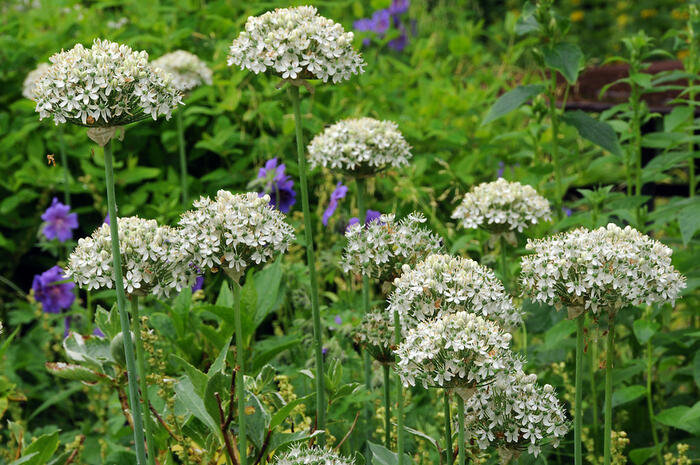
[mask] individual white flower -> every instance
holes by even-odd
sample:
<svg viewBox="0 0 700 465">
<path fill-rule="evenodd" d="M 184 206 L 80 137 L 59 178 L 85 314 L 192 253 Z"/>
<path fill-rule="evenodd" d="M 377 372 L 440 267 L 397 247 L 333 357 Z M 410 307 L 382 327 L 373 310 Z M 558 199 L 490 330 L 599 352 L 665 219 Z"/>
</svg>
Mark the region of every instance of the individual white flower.
<svg viewBox="0 0 700 465">
<path fill-rule="evenodd" d="M 522 323 L 522 313 L 514 307 L 510 296 L 492 271 L 470 259 L 443 254 L 432 254 L 412 268 L 405 266 L 403 274 L 394 281 L 395 288 L 389 298 L 388 312 L 392 314 L 397 310 L 399 314 L 403 334 L 421 322 L 427 322 L 447 314 L 463 311 L 474 313 L 495 321 L 507 328 L 512 328 Z"/>
<path fill-rule="evenodd" d="M 507 375 L 508 371 L 522 368 L 522 361 L 509 348 L 511 339 L 510 335 L 493 322 L 473 313 L 461 311 L 456 313 L 448 314 L 434 320 L 422 322 L 408 332 L 395 352 L 397 357 L 396 370 L 404 386 L 415 386 L 417 382 L 425 388 L 440 387 L 454 391 L 466 400 L 474 393 L 476 388 L 487 385 Z"/>
<path fill-rule="evenodd" d="M 127 46 L 105 40 L 96 39 L 90 49 L 79 43 L 70 50 L 57 53 L 50 58 L 51 64 L 47 70 L 39 79 L 34 88 L 36 107 L 41 119 L 52 116 L 56 124 L 68 122 L 86 127 L 111 127 L 120 126 L 150 117 L 155 120 L 160 114 L 169 119 L 174 108 L 181 103 L 181 94 L 172 85 L 167 74 L 149 64 L 146 51 L 136 52 Z"/>
<path fill-rule="evenodd" d="M 204 61 L 192 53 L 182 50 L 177 50 L 160 57 L 152 62 L 153 66 L 157 67 L 170 74 L 173 87 L 182 92 L 187 92 L 203 84 L 212 85 L 212 72 Z"/>
<path fill-rule="evenodd" d="M 588 309 L 597 315 L 601 310 L 615 314 L 619 309 L 629 306 L 668 302 L 674 304 L 685 284 L 685 279 L 671 264 L 672 249 L 628 226 L 623 229 L 612 223 L 592 231 L 582 228 L 540 240 L 529 240 L 526 247 L 535 253 L 523 257 L 521 279 L 524 295 L 536 301 L 558 307 L 566 307 L 573 317 Z"/>
<path fill-rule="evenodd" d="M 308 147 L 308 155 L 311 167 L 321 166 L 334 170 L 340 170 L 351 174 L 360 176 L 372 174 L 381 171 L 390 166 L 397 168 L 408 164 L 408 160 L 412 157 L 411 148 L 405 140 L 395 123 L 391 121 L 382 121 L 367 117 L 356 119 L 347 119 L 330 126 L 312 140 Z"/>
<path fill-rule="evenodd" d="M 37 82 L 42 75 L 47 71 L 49 67 L 49 63 L 40 63 L 35 69 L 28 73 L 23 83 L 22 95 L 26 98 L 30 100 L 35 100 L 34 88 Z"/>
<path fill-rule="evenodd" d="M 298 446 L 285 453 L 274 458 L 271 465 L 354 465 L 354 459 L 344 457 L 339 455 L 331 449 L 324 449 L 317 447 L 311 448 Z"/>
<path fill-rule="evenodd" d="M 440 237 L 432 233 L 428 228 L 422 225 L 427 221 L 422 214 L 415 212 L 396 222 L 394 214 L 381 215 L 379 220 L 371 222 L 363 227 L 359 223 L 348 228 L 345 234 L 347 241 L 340 263 L 344 271 L 363 274 L 381 281 L 390 281 L 400 274 L 402 266 L 406 264 L 412 266 L 432 253 L 438 253 L 442 251 L 442 241 Z"/>
<path fill-rule="evenodd" d="M 181 244 L 183 240 L 178 230 L 165 226 L 159 226 L 155 220 L 144 219 L 136 217 L 118 218 L 120 250 L 123 275 L 126 293 L 132 295 L 144 295 L 152 293 L 160 297 L 166 297 L 194 284 L 196 277 L 195 269 L 191 265 L 191 257 L 182 250 Z M 103 224 L 88 237 L 79 239 L 77 246 L 70 255 L 66 275 L 70 277 L 80 286 L 89 289 L 114 288 L 110 225 Z"/>
<path fill-rule="evenodd" d="M 478 185 L 465 195 L 461 203 L 452 214 L 452 218 L 459 220 L 460 225 L 467 229 L 482 228 L 497 233 L 502 233 L 516 230 L 521 233 L 526 228 L 541 221 L 549 221 L 551 213 L 549 202 L 530 186 L 500 178 L 495 181 Z"/>
<path fill-rule="evenodd" d="M 567 434 L 569 427 L 564 407 L 560 403 L 552 386 L 548 384 L 541 386 L 536 383 L 537 377 L 533 374 L 527 375 L 521 370 L 517 370 L 489 385 L 479 388 L 465 404 L 465 425 L 467 434 L 474 438 L 481 449 L 497 447 L 503 463 L 507 463 L 525 450 L 537 457 L 542 445 L 551 443 L 554 447 L 558 447 L 560 440 Z"/>
<path fill-rule="evenodd" d="M 224 190 L 219 190 L 214 200 L 204 196 L 194 203 L 195 209 L 184 213 L 179 222 L 184 240 L 183 248 L 192 255 L 192 262 L 201 269 L 220 267 L 231 276 L 238 277 L 250 266 L 262 264 L 268 261 L 278 253 L 286 251 L 294 236 L 293 229 L 285 220 L 285 215 L 269 205 L 270 198 L 267 194 L 261 197 L 256 193 L 233 194 Z"/>
<path fill-rule="evenodd" d="M 380 363 L 387 364 L 393 363 L 395 358 L 393 353 L 394 341 L 394 331 L 393 318 L 386 311 L 372 311 L 364 315 L 362 321 L 356 330 L 355 335 L 355 341 L 361 346 L 365 347 L 371 356 Z"/>
<path fill-rule="evenodd" d="M 352 48 L 353 33 L 344 31 L 342 26 L 327 18 L 318 15 L 316 8 L 309 6 L 302 6 L 293 8 L 280 8 L 255 17 L 248 17 L 244 30 L 229 48 L 228 65 L 236 65 L 257 73 L 269 71 L 286 79 L 294 80 L 303 79 L 320 79 L 326 82 L 330 80 L 335 83 L 349 79 L 352 75 L 362 73 L 365 64 L 359 53 Z"/>
</svg>

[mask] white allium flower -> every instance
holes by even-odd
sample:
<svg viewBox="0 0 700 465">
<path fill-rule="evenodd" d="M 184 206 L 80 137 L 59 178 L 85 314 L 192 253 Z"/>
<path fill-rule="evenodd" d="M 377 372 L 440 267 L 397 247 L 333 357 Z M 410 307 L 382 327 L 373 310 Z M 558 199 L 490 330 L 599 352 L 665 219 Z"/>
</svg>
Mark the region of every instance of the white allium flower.
<svg viewBox="0 0 700 465">
<path fill-rule="evenodd" d="M 384 281 L 392 280 L 401 273 L 402 266 L 406 264 L 412 266 L 432 253 L 438 253 L 442 251 L 442 241 L 440 237 L 432 233 L 428 228 L 423 226 L 427 219 L 420 213 L 414 212 L 397 222 L 393 214 L 381 215 L 378 221 L 373 221 L 363 227 L 359 224 L 350 226 L 346 231 L 345 235 L 348 242 L 344 249 L 340 264 L 344 271 L 362 274 Z"/>
<path fill-rule="evenodd" d="M 523 450 L 527 449 L 529 453 L 537 457 L 540 451 L 541 445 L 551 443 L 554 447 L 558 447 L 560 440 L 567 434 L 569 427 L 564 407 L 560 403 L 552 386 L 548 384 L 541 386 L 536 383 L 537 378 L 535 374 L 526 375 L 522 370 L 517 370 L 489 385 L 479 388 L 465 404 L 465 424 L 467 433 L 474 438 L 481 449 L 497 447 L 502 458 L 515 457 Z"/>
<path fill-rule="evenodd" d="M 355 333 L 355 341 L 366 349 L 374 359 L 383 364 L 389 364 L 393 363 L 395 358 L 393 353 L 394 341 L 394 327 L 392 315 L 385 311 L 372 311 L 364 315 L 361 323 Z"/>
<path fill-rule="evenodd" d="M 500 178 L 495 181 L 478 185 L 465 195 L 461 203 L 452 214 L 452 218 L 458 220 L 462 227 L 469 229 L 482 228 L 493 232 L 500 233 L 516 230 L 521 233 L 526 228 L 543 220 L 549 222 L 551 213 L 549 202 L 530 186 Z"/>
<path fill-rule="evenodd" d="M 440 387 L 454 391 L 466 400 L 474 393 L 476 388 L 495 382 L 499 378 L 507 376 L 508 371 L 522 368 L 522 361 L 509 350 L 511 334 L 506 332 L 493 322 L 473 313 L 461 311 L 456 313 L 448 314 L 434 320 L 422 322 L 408 332 L 403 341 L 395 352 L 397 357 L 396 370 L 404 386 L 415 386 L 417 382 L 425 388 Z"/>
<path fill-rule="evenodd" d="M 597 315 L 601 310 L 613 313 L 627 306 L 668 302 L 674 304 L 685 284 L 685 279 L 671 264 L 672 249 L 628 226 L 623 229 L 612 223 L 592 231 L 582 228 L 540 240 L 529 240 L 526 247 L 535 253 L 523 257 L 521 279 L 524 294 L 536 301 L 558 307 L 566 306 L 572 317 L 587 309 Z"/>
<path fill-rule="evenodd" d="M 170 74 L 173 87 L 182 92 L 187 92 L 203 84 L 212 85 L 212 72 L 204 61 L 192 53 L 182 50 L 177 50 L 160 57 L 152 62 L 153 66 L 157 67 Z"/>
<path fill-rule="evenodd" d="M 47 71 L 49 67 L 49 63 L 40 63 L 35 69 L 28 73 L 23 83 L 22 95 L 26 98 L 30 100 L 35 100 L 34 88 L 37 82 L 42 75 Z"/>
<path fill-rule="evenodd" d="M 397 124 L 391 121 L 382 121 L 367 117 L 356 119 L 346 119 L 326 128 L 323 132 L 314 137 L 308 147 L 308 155 L 311 167 L 322 166 L 331 169 L 335 169 L 357 175 L 366 175 L 376 173 L 390 166 L 397 168 L 408 164 L 408 160 L 412 157 L 409 146 L 399 130 Z"/>
<path fill-rule="evenodd" d="M 289 451 L 279 456 L 276 456 L 272 462 L 273 465 L 354 465 L 354 459 L 344 457 L 339 455 L 331 449 L 324 449 L 317 447 L 311 448 L 298 446 L 293 448 Z"/>
<path fill-rule="evenodd" d="M 152 293 L 160 297 L 166 297 L 194 284 L 196 273 L 191 264 L 191 257 L 182 251 L 182 238 L 178 230 L 165 226 L 159 226 L 156 221 L 134 217 L 118 218 L 120 249 L 122 264 L 122 271 L 126 293 L 132 295 L 144 295 Z M 70 255 L 66 275 L 70 277 L 80 286 L 89 289 L 114 288 L 110 225 L 104 224 L 89 237 L 79 239 L 77 246 Z"/>
<path fill-rule="evenodd" d="M 316 8 L 309 6 L 302 6 L 294 8 L 280 8 L 255 17 L 249 17 L 245 25 L 245 29 L 229 48 L 228 65 L 236 65 L 256 73 L 269 71 L 285 79 L 320 79 L 326 82 L 330 79 L 335 83 L 348 79 L 354 74 L 362 73 L 365 64 L 361 56 L 352 47 L 353 33 L 344 31 L 342 26 L 327 18 L 318 15 Z"/>
<path fill-rule="evenodd" d="M 219 190 L 214 201 L 205 196 L 194 202 L 195 209 L 184 213 L 179 222 L 182 229 L 185 250 L 193 255 L 192 262 L 201 269 L 221 267 L 224 271 L 233 276 L 237 276 L 243 273 L 247 267 L 267 262 L 277 253 L 286 251 L 294 236 L 293 229 L 285 220 L 285 216 L 275 208 L 270 207 L 268 194 L 260 197 L 254 192 L 236 194 L 223 190 Z"/>
<path fill-rule="evenodd" d="M 447 314 L 463 311 L 477 314 L 494 321 L 507 328 L 512 328 L 522 323 L 522 313 L 514 307 L 510 296 L 505 290 L 503 285 L 491 270 L 470 259 L 443 254 L 432 254 L 413 268 L 405 266 L 403 274 L 394 281 L 395 288 L 389 298 L 388 312 L 392 314 L 397 310 L 399 314 L 403 334 L 421 322 L 427 322 Z"/>
<path fill-rule="evenodd" d="M 136 52 L 127 46 L 105 40 L 96 39 L 90 49 L 78 44 L 70 50 L 58 53 L 49 58 L 52 64 L 36 83 L 34 90 L 37 111 L 42 119 L 51 115 L 56 124 L 68 122 L 89 127 L 109 127 L 120 126 L 150 117 L 155 120 L 160 114 L 169 119 L 174 108 L 181 103 L 181 94 L 172 85 L 167 74 L 149 64 L 146 51 Z"/>
</svg>

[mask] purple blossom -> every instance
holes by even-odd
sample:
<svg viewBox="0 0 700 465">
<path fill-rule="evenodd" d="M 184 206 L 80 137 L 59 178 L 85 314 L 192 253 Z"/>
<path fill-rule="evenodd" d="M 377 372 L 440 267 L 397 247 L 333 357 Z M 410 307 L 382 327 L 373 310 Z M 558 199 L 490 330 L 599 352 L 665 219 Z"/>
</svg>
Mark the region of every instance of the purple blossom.
<svg viewBox="0 0 700 465">
<path fill-rule="evenodd" d="M 504 162 L 503 161 L 499 161 L 498 164 L 499 168 L 497 172 L 497 178 L 499 178 L 503 177 L 505 166 Z"/>
<path fill-rule="evenodd" d="M 327 347 L 323 347 L 322 350 L 322 355 L 326 356 L 325 355 L 327 354 L 328 350 L 328 348 Z"/>
<path fill-rule="evenodd" d="M 72 230 L 78 228 L 78 221 L 76 213 L 70 213 L 70 206 L 62 204 L 55 196 L 51 204 L 41 216 L 41 219 L 46 221 L 42 231 L 45 237 L 49 240 L 56 238 L 61 242 L 71 239 L 73 236 Z"/>
<path fill-rule="evenodd" d="M 342 323 L 342 317 L 341 319 L 340 315 L 336 315 L 334 319 L 335 324 L 340 326 Z"/>
<path fill-rule="evenodd" d="M 354 22 L 353 26 L 355 30 L 363 32 L 372 31 L 374 28 L 374 23 L 372 19 L 368 18 L 362 18 Z"/>
<path fill-rule="evenodd" d="M 372 23 L 372 31 L 381 36 L 384 35 L 389 28 L 391 24 L 391 15 L 387 9 L 380 10 L 376 10 L 371 19 Z"/>
<path fill-rule="evenodd" d="M 284 213 L 288 213 L 296 201 L 296 193 L 293 188 L 294 184 L 292 178 L 285 173 L 286 168 L 285 164 L 279 164 L 276 157 L 267 161 L 264 167 L 259 169 L 258 178 L 264 180 L 263 191 L 258 194 L 262 197 L 266 193 L 270 195 L 270 205 L 277 208 Z"/>
<path fill-rule="evenodd" d="M 54 266 L 40 275 L 35 275 L 33 281 L 32 288 L 34 292 L 34 298 L 42 304 L 43 311 L 49 313 L 60 313 L 61 310 L 69 308 L 72 304 L 75 298 L 73 291 L 76 285 L 72 282 L 57 284 L 59 282 L 67 279 L 62 270 L 59 266 Z"/>
<path fill-rule="evenodd" d="M 408 43 L 408 37 L 405 29 L 403 25 L 399 25 L 399 29 L 401 30 L 401 34 L 397 38 L 393 39 L 388 42 L 388 46 L 394 50 L 399 52 L 404 50 Z"/>
<path fill-rule="evenodd" d="M 96 326 L 93 330 L 92 334 L 95 336 L 101 337 L 105 337 L 104 333 L 97 327 Z"/>
<path fill-rule="evenodd" d="M 379 211 L 368 209 L 366 213 L 365 220 L 365 225 L 367 225 L 374 221 L 379 221 L 381 214 Z M 357 217 L 353 217 L 349 219 L 348 228 L 354 225 L 359 223 L 359 219 Z"/>
<path fill-rule="evenodd" d="M 407 12 L 410 6 L 410 0 L 393 0 L 391 4 L 388 8 L 388 12 L 393 16 L 396 17 Z"/>
<path fill-rule="evenodd" d="M 110 222 L 110 217 L 109 212 L 104 219 L 103 224 L 108 224 L 109 226 Z"/>
<path fill-rule="evenodd" d="M 572 212 L 572 210 L 568 208 L 564 207 L 562 207 L 562 211 L 564 212 L 567 217 L 571 216 Z"/>
<path fill-rule="evenodd" d="M 335 189 L 331 194 L 328 206 L 323 214 L 322 222 L 324 226 L 328 226 L 328 221 L 335 211 L 338 205 L 338 201 L 342 199 L 346 196 L 348 190 L 347 186 L 342 185 L 342 183 L 338 182 Z"/>
<path fill-rule="evenodd" d="M 193 293 L 203 288 L 204 278 L 203 276 L 197 276 L 194 284 L 191 289 Z"/>
</svg>

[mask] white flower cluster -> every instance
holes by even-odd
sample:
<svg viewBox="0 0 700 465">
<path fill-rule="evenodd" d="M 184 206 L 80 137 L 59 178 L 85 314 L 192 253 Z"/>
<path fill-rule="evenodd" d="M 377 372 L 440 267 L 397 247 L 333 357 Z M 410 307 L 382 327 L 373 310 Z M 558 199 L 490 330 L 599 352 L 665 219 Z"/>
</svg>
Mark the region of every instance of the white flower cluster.
<svg viewBox="0 0 700 465">
<path fill-rule="evenodd" d="M 192 53 L 182 50 L 177 50 L 160 57 L 152 62 L 152 65 L 163 70 L 171 76 L 171 81 L 174 88 L 182 92 L 189 91 L 203 84 L 212 85 L 212 72 L 204 61 Z"/>
<path fill-rule="evenodd" d="M 183 288 L 192 286 L 196 278 L 195 270 L 190 264 L 190 256 L 181 249 L 182 239 L 178 231 L 167 226 L 159 226 L 155 220 L 149 220 L 136 217 L 118 218 L 120 249 L 123 275 L 126 293 L 133 295 L 144 295 L 152 293 L 160 297 L 167 297 L 175 291 L 180 292 Z M 114 288 L 110 225 L 104 224 L 89 237 L 79 239 L 77 246 L 70 255 L 66 275 L 70 277 L 80 286 L 89 289 Z"/>
<path fill-rule="evenodd" d="M 225 272 L 234 276 L 241 275 L 248 266 L 268 262 L 276 253 L 285 251 L 294 237 L 293 228 L 286 222 L 284 214 L 269 206 L 269 195 L 260 196 L 254 192 L 236 194 L 220 189 L 213 201 L 208 197 L 202 197 L 194 203 L 195 209 L 184 213 L 179 222 L 182 230 L 183 248 L 192 254 L 192 261 L 199 269 L 222 267 Z"/>
<path fill-rule="evenodd" d="M 26 98 L 30 100 L 35 100 L 34 88 L 37 82 L 42 75 L 47 71 L 49 67 L 49 63 L 40 63 L 35 69 L 28 73 L 23 83 L 22 95 Z"/>
<path fill-rule="evenodd" d="M 34 88 L 36 108 L 42 118 L 52 116 L 56 124 L 68 122 L 89 127 L 109 127 L 125 125 L 151 116 L 155 120 L 160 114 L 170 118 L 172 110 L 181 102 L 181 95 L 172 85 L 164 72 L 150 65 L 146 51 L 136 52 L 127 46 L 97 38 L 90 49 L 78 44 L 70 50 L 58 53 L 49 58 L 52 64 L 40 78 Z"/>
<path fill-rule="evenodd" d="M 405 267 L 402 275 L 394 281 L 395 288 L 389 299 L 388 311 L 392 314 L 395 310 L 399 313 L 403 334 L 419 323 L 429 321 L 447 314 L 463 311 L 477 314 L 494 321 L 508 329 L 522 324 L 522 313 L 514 307 L 510 296 L 505 290 L 503 285 L 491 270 L 470 259 L 441 254 L 432 254 L 413 268 Z"/>
<path fill-rule="evenodd" d="M 383 364 L 389 364 L 393 363 L 395 358 L 393 353 L 394 341 L 394 328 L 393 319 L 389 313 L 385 311 L 372 311 L 364 315 L 361 323 L 355 333 L 355 339 L 358 344 L 364 347 L 374 359 Z"/>
<path fill-rule="evenodd" d="M 521 233 L 526 228 L 542 220 L 549 221 L 551 213 L 549 202 L 530 186 L 521 184 L 517 182 L 509 182 L 502 178 L 495 181 L 478 185 L 465 195 L 461 203 L 452 214 L 452 218 L 460 221 L 461 226 L 467 229 L 483 228 L 498 233 L 516 230 Z"/>
<path fill-rule="evenodd" d="M 526 447 L 529 453 L 537 457 L 543 444 L 550 443 L 557 448 L 560 440 L 567 434 L 569 427 L 564 408 L 557 398 L 554 388 L 548 384 L 541 386 L 536 383 L 537 379 L 535 374 L 526 375 L 522 370 L 516 370 L 504 378 L 498 380 L 491 385 L 480 388 L 465 404 L 465 424 L 467 433 L 474 438 L 481 449 L 492 447 L 511 452 L 501 455 L 507 457 L 517 456 Z"/>
<path fill-rule="evenodd" d="M 592 231 L 582 228 L 540 240 L 529 240 L 526 248 L 535 253 L 523 257 L 521 279 L 525 295 L 536 301 L 556 306 L 580 311 L 589 310 L 596 314 L 602 310 L 613 313 L 626 306 L 667 302 L 674 304 L 685 284 L 685 278 L 676 271 L 671 262 L 672 249 L 628 226 L 623 229 L 612 223 Z"/>
<path fill-rule="evenodd" d="M 330 79 L 335 83 L 348 79 L 354 74 L 362 73 L 365 64 L 361 56 L 352 47 L 353 33 L 344 31 L 342 26 L 327 18 L 317 15 L 317 9 L 308 5 L 294 8 L 282 8 L 267 12 L 257 17 L 249 17 L 245 25 L 245 29 L 231 44 L 228 59 L 228 65 L 236 65 L 256 73 L 265 72 L 269 69 L 284 79 L 320 79 L 326 82 Z"/>
<path fill-rule="evenodd" d="M 347 119 L 330 126 L 312 140 L 308 147 L 308 155 L 311 167 L 322 166 L 331 169 L 338 169 L 355 175 L 366 175 L 376 173 L 390 166 L 397 168 L 408 164 L 408 160 L 412 157 L 411 148 L 399 130 L 397 124 L 391 121 L 382 121 L 371 118 L 366 117 L 357 119 Z"/>
<path fill-rule="evenodd" d="M 397 222 L 393 214 L 381 215 L 378 221 L 373 221 L 363 227 L 359 223 L 348 228 L 345 234 L 348 242 L 344 249 L 340 264 L 344 271 L 362 274 L 384 281 L 390 281 L 400 274 L 403 265 L 414 265 L 432 253 L 438 253 L 442 251 L 442 239 L 422 225 L 427 221 L 421 213 L 414 212 Z"/>
<path fill-rule="evenodd" d="M 426 389 L 430 387 L 440 387 L 453 390 L 466 400 L 473 394 L 478 387 L 494 382 L 497 378 L 506 376 L 508 371 L 520 369 L 523 362 L 509 350 L 511 335 L 503 330 L 496 324 L 473 313 L 461 311 L 456 313 L 446 314 L 438 319 L 422 322 L 408 332 L 403 341 L 395 352 L 397 357 L 396 371 L 405 386 L 415 386 L 416 382 L 421 383 Z"/>
<path fill-rule="evenodd" d="M 324 449 L 317 447 L 312 448 L 304 447 L 293 447 L 290 451 L 274 458 L 273 465 L 352 465 L 355 463 L 353 459 L 340 456 L 331 449 Z"/>
</svg>

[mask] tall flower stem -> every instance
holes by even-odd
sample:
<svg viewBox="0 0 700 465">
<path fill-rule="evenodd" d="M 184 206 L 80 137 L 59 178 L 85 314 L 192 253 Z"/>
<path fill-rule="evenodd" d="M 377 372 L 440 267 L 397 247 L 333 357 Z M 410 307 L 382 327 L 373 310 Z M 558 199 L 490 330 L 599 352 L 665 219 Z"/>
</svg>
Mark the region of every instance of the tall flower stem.
<svg viewBox="0 0 700 465">
<path fill-rule="evenodd" d="M 648 413 L 650 425 L 657 461 L 659 465 L 663 465 L 657 430 L 656 431 L 654 409 L 652 393 L 653 356 L 653 349 L 650 337 L 646 344 L 646 394 Z M 649 309 L 647 313 L 647 319 L 651 322 L 651 313 Z"/>
<path fill-rule="evenodd" d="M 449 390 L 445 389 L 444 396 L 444 403 L 445 425 L 445 446 L 447 461 L 447 465 L 453 465 L 454 459 L 453 455 L 452 434 L 451 426 L 452 420 L 450 409 L 450 395 Z"/>
<path fill-rule="evenodd" d="M 399 379 L 396 384 L 397 414 L 397 443 L 398 465 L 404 465 L 404 416 L 403 401 L 402 384 Z M 401 341 L 401 330 L 400 317 L 398 312 L 396 309 L 393 316 L 394 322 L 394 342 L 396 347 L 398 347 Z"/>
<path fill-rule="evenodd" d="M 59 126 L 58 131 L 58 139 L 59 151 L 63 172 L 64 203 L 67 205 L 70 205 L 70 192 L 69 169 L 67 161 L 67 155 L 65 145 L 63 130 L 62 126 Z"/>
<path fill-rule="evenodd" d="M 144 420 L 147 450 L 148 454 L 148 465 L 155 465 L 155 458 L 157 453 L 153 439 L 153 426 L 150 415 L 146 365 L 142 339 L 141 338 L 141 331 L 139 311 L 139 300 L 138 296 L 130 295 L 131 305 L 131 319 L 132 329 L 135 339 L 137 367 L 139 372 L 139 380 L 141 395 L 141 403 Z"/>
<path fill-rule="evenodd" d="M 139 397 L 137 381 L 137 369 L 135 359 L 133 343 L 130 330 L 129 318 L 126 306 L 126 298 L 123 281 L 118 228 L 118 222 L 114 184 L 112 144 L 110 140 L 104 147 L 105 178 L 107 195 L 108 209 L 110 217 L 110 229 L 113 263 L 115 287 L 121 327 L 123 338 L 128 377 L 128 383 L 129 403 L 132 415 L 134 427 L 134 444 L 138 465 L 146 465 L 145 442 L 141 410 L 139 406 Z"/>
<path fill-rule="evenodd" d="M 574 418 L 575 422 L 574 427 L 574 453 L 575 465 L 582 465 L 582 437 L 581 439 L 583 421 L 582 420 L 583 411 L 582 404 L 583 359 L 583 350 L 584 342 L 583 338 L 584 332 L 585 312 L 577 317 L 575 373 L 575 409 Z"/>
<path fill-rule="evenodd" d="M 559 117 L 556 104 L 556 89 L 557 85 L 556 76 L 556 71 L 551 72 L 551 79 L 549 97 L 549 114 L 552 127 L 552 160 L 555 171 L 555 203 L 557 214 L 561 215 L 561 206 L 564 194 L 562 188 L 562 170 L 559 158 L 558 142 L 559 128 Z"/>
<path fill-rule="evenodd" d="M 597 339 L 593 339 L 590 344 L 590 348 L 589 352 L 590 356 L 590 368 L 589 372 L 590 376 L 591 400 L 592 406 L 591 406 L 593 421 L 594 445 L 594 451 L 599 451 L 600 444 L 599 439 L 599 409 L 596 378 L 597 355 L 598 343 Z"/>
<path fill-rule="evenodd" d="M 295 118 L 300 186 L 304 219 L 305 242 L 307 257 L 307 266 L 309 270 L 310 287 L 312 311 L 316 375 L 315 379 L 316 395 L 317 429 L 325 430 L 326 415 L 325 404 L 325 384 L 322 347 L 321 325 L 314 248 L 306 169 L 306 159 L 303 144 L 303 132 L 301 116 L 299 87 L 291 84 L 290 89 Z M 318 440 L 321 446 L 325 446 L 325 435 L 321 435 Z"/>
<path fill-rule="evenodd" d="M 612 420 L 612 373 L 614 354 L 614 316 L 609 317 L 609 324 L 606 347 L 606 366 L 605 389 L 604 446 L 604 465 L 610 465 L 611 461 L 611 442 Z"/>
<path fill-rule="evenodd" d="M 505 289 L 508 290 L 509 286 L 508 285 L 508 278 L 507 255 L 507 245 L 506 240 L 504 234 L 501 234 L 499 239 L 500 243 L 500 256 L 501 260 L 500 264 L 501 268 L 501 275 Z"/>
<path fill-rule="evenodd" d="M 236 351 L 235 385 L 238 409 L 238 425 L 239 429 L 238 444 L 240 460 L 240 465 L 247 465 L 247 434 L 245 410 L 245 384 L 244 379 L 245 345 L 242 326 L 241 309 L 240 303 L 241 299 L 241 288 L 239 280 L 232 277 L 234 315 Z"/>
<path fill-rule="evenodd" d="M 359 221 L 360 227 L 364 227 L 364 219 L 366 214 L 365 199 L 365 193 L 366 187 L 364 178 L 358 177 L 355 178 L 357 194 L 357 199 L 359 214 Z M 370 289 L 369 276 L 362 274 L 362 298 L 364 315 L 370 312 Z M 364 371 L 365 383 L 367 391 L 371 393 L 371 366 L 372 364 L 369 352 L 366 349 L 363 353 Z M 368 430 L 370 430 L 371 413 L 369 403 L 365 408 L 365 414 Z"/>
<path fill-rule="evenodd" d="M 390 448 L 391 436 L 391 422 L 390 420 L 391 416 L 390 393 L 390 365 L 386 364 L 382 364 L 383 372 L 383 379 L 384 383 L 383 390 L 384 394 L 385 416 L 385 445 L 388 450 Z"/>
<path fill-rule="evenodd" d="M 180 178 L 181 188 L 182 204 L 183 208 L 187 208 L 189 203 L 188 188 L 188 178 L 187 161 L 185 149 L 184 129 L 182 113 L 182 109 L 176 112 L 176 122 L 178 142 L 180 169 Z"/>
<path fill-rule="evenodd" d="M 458 458 L 458 465 L 465 465 L 466 458 L 465 445 L 465 428 L 464 405 L 464 401 L 461 395 L 458 394 L 456 397 L 457 402 L 458 416 L 459 425 L 458 426 L 458 449 L 459 453 Z"/>
</svg>

